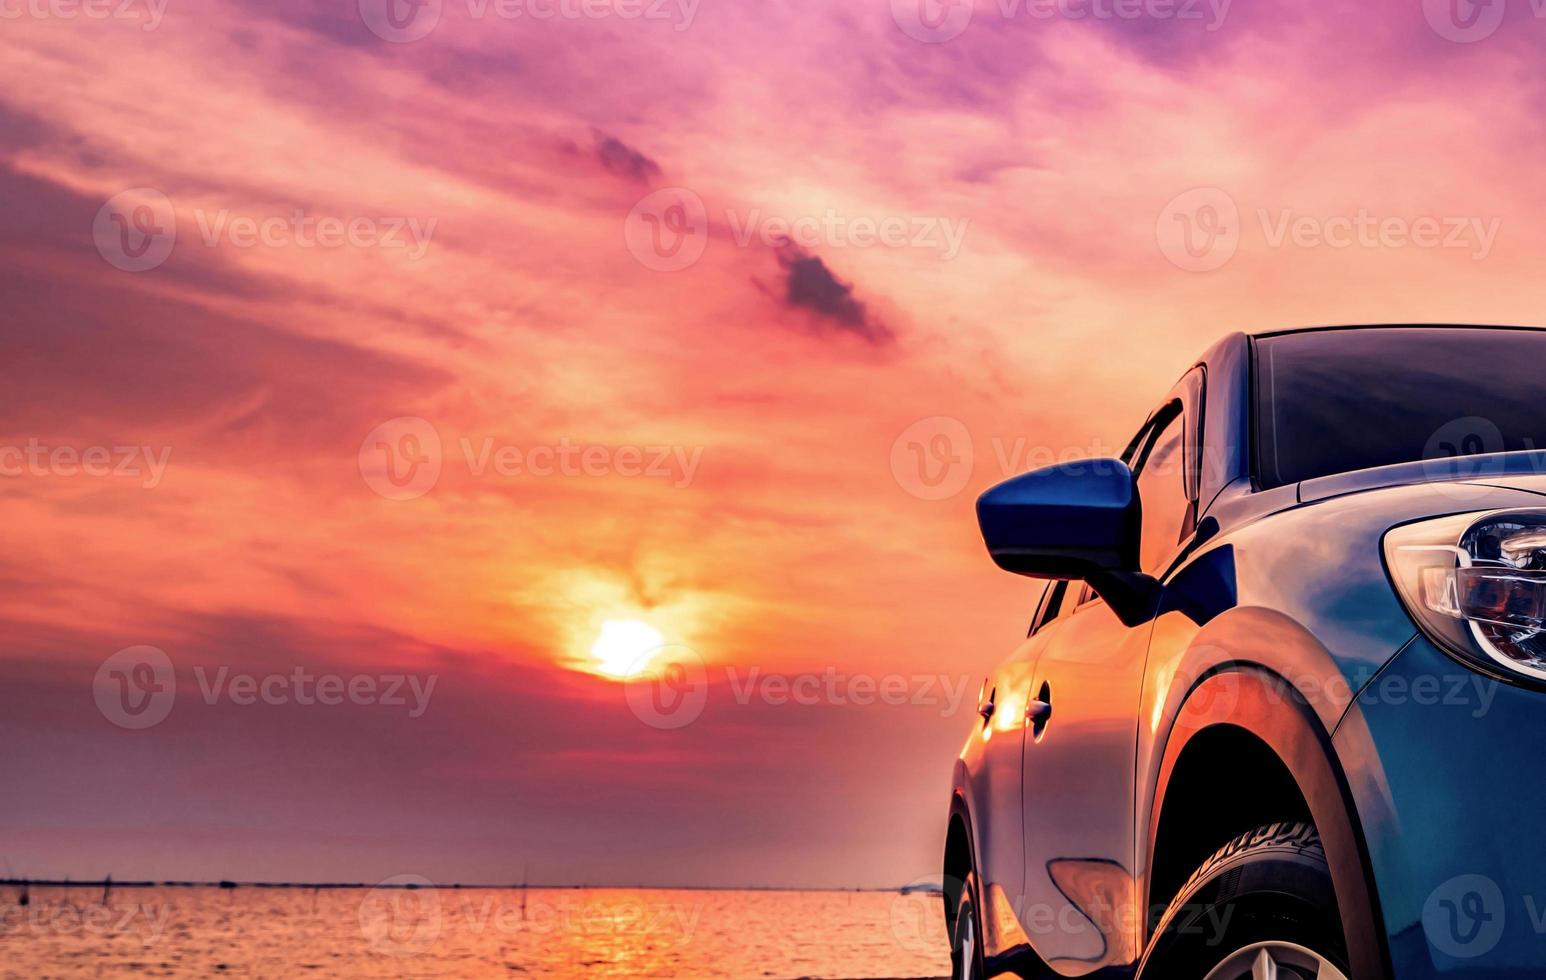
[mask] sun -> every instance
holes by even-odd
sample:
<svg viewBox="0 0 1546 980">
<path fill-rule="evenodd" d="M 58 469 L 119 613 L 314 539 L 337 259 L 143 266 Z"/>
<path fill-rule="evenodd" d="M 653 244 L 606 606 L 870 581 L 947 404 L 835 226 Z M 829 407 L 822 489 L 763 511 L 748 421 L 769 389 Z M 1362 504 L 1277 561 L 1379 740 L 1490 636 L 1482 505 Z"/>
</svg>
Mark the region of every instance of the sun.
<svg viewBox="0 0 1546 980">
<path fill-rule="evenodd" d="M 604 620 L 600 632 L 589 653 L 598 661 L 597 671 L 605 675 L 618 678 L 628 678 L 644 672 L 649 666 L 654 654 L 665 645 L 664 637 L 655 629 L 640 620 Z"/>
</svg>

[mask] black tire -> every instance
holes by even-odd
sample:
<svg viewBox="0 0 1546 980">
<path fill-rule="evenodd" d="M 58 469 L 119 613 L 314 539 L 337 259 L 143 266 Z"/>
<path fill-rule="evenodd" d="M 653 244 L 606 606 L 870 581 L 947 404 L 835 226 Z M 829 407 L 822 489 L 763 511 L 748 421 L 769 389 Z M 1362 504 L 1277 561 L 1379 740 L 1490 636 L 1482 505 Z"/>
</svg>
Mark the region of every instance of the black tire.
<svg viewBox="0 0 1546 980">
<path fill-rule="evenodd" d="M 977 881 L 974 873 L 968 873 L 962 885 L 960 901 L 954 918 L 951 940 L 952 980 L 983 980 L 986 976 L 982 946 L 980 922 L 977 910 Z"/>
<path fill-rule="evenodd" d="M 1249 963 L 1258 956 L 1269 955 L 1282 978 L 1346 978 L 1348 957 L 1330 872 L 1320 838 L 1312 825 L 1299 822 L 1269 824 L 1237 837 L 1218 850 L 1196 870 L 1161 917 L 1139 970 L 1141 980 L 1231 980 L 1252 975 Z"/>
</svg>

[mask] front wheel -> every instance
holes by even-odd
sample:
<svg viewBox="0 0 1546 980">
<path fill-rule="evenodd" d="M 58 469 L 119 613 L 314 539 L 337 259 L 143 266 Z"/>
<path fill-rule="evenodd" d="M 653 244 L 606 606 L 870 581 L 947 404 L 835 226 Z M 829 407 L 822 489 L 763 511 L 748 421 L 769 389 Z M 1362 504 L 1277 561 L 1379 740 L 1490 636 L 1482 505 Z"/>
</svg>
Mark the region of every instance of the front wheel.
<svg viewBox="0 0 1546 980">
<path fill-rule="evenodd" d="M 1161 918 L 1138 975 L 1145 980 L 1347 980 L 1347 952 L 1333 886 L 1322 844 L 1313 826 L 1305 823 L 1274 823 L 1239 836 L 1202 863 Z"/>
<path fill-rule="evenodd" d="M 984 980 L 986 973 L 979 929 L 977 909 L 977 891 L 975 874 L 968 874 L 962 886 L 960 901 L 954 920 L 953 934 L 951 938 L 952 980 Z"/>
</svg>

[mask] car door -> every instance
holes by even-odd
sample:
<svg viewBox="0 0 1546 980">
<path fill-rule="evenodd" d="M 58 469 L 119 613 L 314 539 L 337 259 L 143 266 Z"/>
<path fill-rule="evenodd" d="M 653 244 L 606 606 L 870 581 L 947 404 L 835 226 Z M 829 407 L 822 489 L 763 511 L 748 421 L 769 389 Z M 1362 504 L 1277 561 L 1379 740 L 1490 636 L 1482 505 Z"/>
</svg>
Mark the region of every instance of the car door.
<svg viewBox="0 0 1546 980">
<path fill-rule="evenodd" d="M 1140 927 L 1134 873 L 1135 770 L 1139 704 L 1152 622 L 1127 628 L 1101 599 L 1083 589 L 1079 606 L 1050 626 L 1035 665 L 1023 762 L 1022 807 L 1025 817 L 1025 893 L 1019 921 L 1040 956 L 1062 975 L 1078 976 L 1106 966 L 1132 963 L 1137 958 Z M 1199 369 L 1188 375 L 1149 420 L 1129 449 L 1127 460 L 1136 470 L 1142 513 L 1140 565 L 1149 575 L 1161 576 L 1195 526 L 1203 378 Z"/>
<path fill-rule="evenodd" d="M 1044 642 L 1043 626 L 1056 619 L 1070 585 L 1060 581 L 1044 586 L 1025 641 L 985 680 L 979 695 L 977 729 L 973 737 L 981 754 L 974 791 L 979 801 L 975 811 L 985 950 L 991 955 L 1010 950 L 1023 942 L 1015 925 L 1016 901 L 1023 892 L 1024 856 L 1024 818 L 1022 810 L 1022 778 L 1024 739 L 1024 707 L 1028 699 L 1034 665 Z"/>
</svg>

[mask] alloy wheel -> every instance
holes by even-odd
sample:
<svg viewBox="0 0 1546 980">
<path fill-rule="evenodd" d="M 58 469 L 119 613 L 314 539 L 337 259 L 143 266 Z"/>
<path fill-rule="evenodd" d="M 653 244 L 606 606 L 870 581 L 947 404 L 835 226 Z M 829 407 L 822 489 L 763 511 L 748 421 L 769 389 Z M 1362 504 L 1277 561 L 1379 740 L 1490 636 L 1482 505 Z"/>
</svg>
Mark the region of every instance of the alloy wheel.
<svg viewBox="0 0 1546 980">
<path fill-rule="evenodd" d="M 1264 942 L 1251 945 L 1232 953 L 1208 973 L 1205 980 L 1349 980 L 1341 970 L 1324 957 L 1304 947 L 1285 942 Z"/>
<path fill-rule="evenodd" d="M 975 916 L 970 908 L 964 910 L 965 918 L 962 923 L 958 957 L 959 971 L 958 980 L 982 980 L 977 976 L 976 967 L 977 958 L 976 951 Z"/>
</svg>

